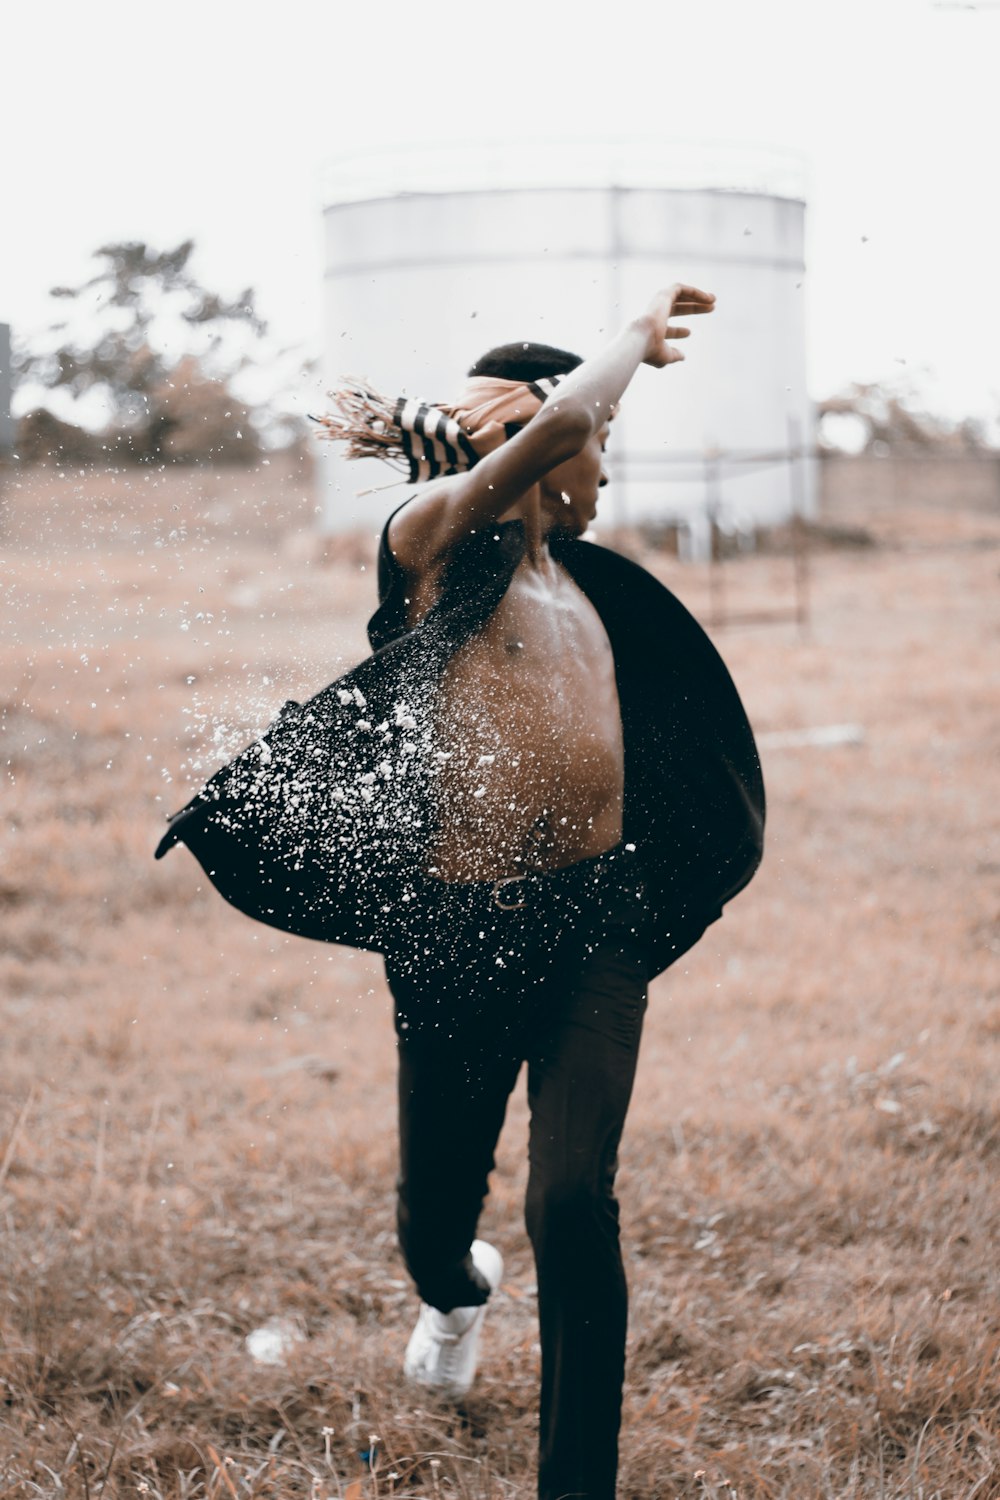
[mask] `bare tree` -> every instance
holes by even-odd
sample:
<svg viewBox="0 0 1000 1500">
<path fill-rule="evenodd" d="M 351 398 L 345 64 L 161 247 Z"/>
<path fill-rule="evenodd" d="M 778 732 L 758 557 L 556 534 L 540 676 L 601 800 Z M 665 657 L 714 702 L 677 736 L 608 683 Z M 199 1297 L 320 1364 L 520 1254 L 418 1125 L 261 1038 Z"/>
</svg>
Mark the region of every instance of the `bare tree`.
<svg viewBox="0 0 1000 1500">
<path fill-rule="evenodd" d="M 988 452 L 992 449 L 987 437 L 986 424 L 977 418 L 966 418 L 956 424 L 923 410 L 919 395 L 911 383 L 853 383 L 844 390 L 817 403 L 823 445 L 830 449 L 840 446 L 830 435 L 833 424 L 827 424 L 827 434 L 823 434 L 823 417 L 852 418 L 860 441 L 851 447 L 866 453 L 927 454 L 949 452 Z"/>
</svg>

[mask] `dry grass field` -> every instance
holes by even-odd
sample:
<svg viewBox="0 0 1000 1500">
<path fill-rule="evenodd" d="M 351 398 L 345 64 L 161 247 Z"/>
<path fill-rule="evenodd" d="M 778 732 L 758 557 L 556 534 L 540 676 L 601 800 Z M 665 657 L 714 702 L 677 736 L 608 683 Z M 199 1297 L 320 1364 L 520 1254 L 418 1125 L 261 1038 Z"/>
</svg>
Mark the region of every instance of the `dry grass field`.
<svg viewBox="0 0 1000 1500">
<path fill-rule="evenodd" d="M 374 603 L 371 536 L 318 557 L 302 474 L 278 462 L 249 474 L 32 474 L 7 479 L 0 548 L 3 582 L 0 887 L 3 1084 L 0 1113 L 0 1496 L 144 1496 L 191 1500 L 406 1497 L 531 1500 L 538 1372 L 532 1263 L 522 1223 L 526 1113 L 514 1099 L 482 1232 L 502 1247 L 508 1272 L 487 1321 L 481 1377 L 460 1410 L 413 1395 L 399 1369 L 415 1306 L 394 1242 L 394 1042 L 379 958 L 284 937 L 242 918 L 205 885 L 186 851 L 152 862 L 163 818 L 289 699 L 313 692 L 365 653 L 364 622 Z M 716 635 L 760 736 L 771 811 L 763 870 L 690 955 L 655 981 L 620 1179 L 632 1312 L 622 1451 L 621 1500 L 995 1500 L 1000 1494 L 998 990 L 997 691 L 1000 515 L 938 508 L 879 513 L 870 548 L 823 547 L 813 558 L 812 624 L 738 627 Z M 762 554 L 727 565 L 731 608 L 789 602 L 789 560 Z M 243 1340 L 276 1315 L 303 1334 L 283 1365 L 254 1364 Z M 705 572 L 650 554 L 643 558 L 698 614 L 708 607 Z M 846 722 L 862 726 L 863 742 L 822 748 L 781 744 L 781 732 Z M 389 507 L 376 497 L 372 532 Z"/>
</svg>

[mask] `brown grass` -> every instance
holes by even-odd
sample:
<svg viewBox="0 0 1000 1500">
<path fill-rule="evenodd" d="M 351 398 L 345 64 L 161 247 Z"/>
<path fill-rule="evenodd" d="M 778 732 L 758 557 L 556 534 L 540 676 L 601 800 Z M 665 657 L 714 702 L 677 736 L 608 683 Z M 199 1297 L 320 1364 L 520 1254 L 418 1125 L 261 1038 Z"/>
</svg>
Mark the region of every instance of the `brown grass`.
<svg viewBox="0 0 1000 1500">
<path fill-rule="evenodd" d="M 155 866 L 150 855 L 164 815 L 282 704 L 320 686 L 364 652 L 364 620 L 374 601 L 370 539 L 347 544 L 324 566 L 303 535 L 311 512 L 299 475 L 276 469 L 251 476 L 30 476 L 9 493 L 3 557 L 7 606 L 0 743 L 8 772 L 0 863 L 5 1084 L 0 1112 L 0 1496 L 425 1497 L 502 1500 L 533 1494 L 537 1356 L 532 1263 L 521 1223 L 526 1110 L 516 1098 L 482 1229 L 502 1246 L 509 1269 L 488 1322 L 483 1374 L 461 1410 L 415 1397 L 400 1380 L 401 1353 L 416 1308 L 393 1239 L 393 1041 L 379 959 L 283 937 L 242 918 L 205 887 L 184 851 Z M 995 701 L 1000 517 L 951 513 L 942 509 L 860 516 L 880 545 L 816 557 L 812 625 L 734 630 L 719 638 L 758 731 L 854 721 L 866 730 L 862 746 L 764 751 L 771 814 L 763 871 L 691 955 L 655 983 L 620 1181 L 633 1312 L 622 1448 L 622 1498 L 985 1500 L 1000 1495 L 998 952 Z M 789 562 L 774 556 L 739 560 L 728 571 L 731 607 L 788 599 Z M 244 1335 L 274 1314 L 296 1319 L 308 1336 L 283 1368 L 255 1367 L 244 1352 Z M 648 558 L 696 612 L 708 604 L 703 574 Z"/>
</svg>

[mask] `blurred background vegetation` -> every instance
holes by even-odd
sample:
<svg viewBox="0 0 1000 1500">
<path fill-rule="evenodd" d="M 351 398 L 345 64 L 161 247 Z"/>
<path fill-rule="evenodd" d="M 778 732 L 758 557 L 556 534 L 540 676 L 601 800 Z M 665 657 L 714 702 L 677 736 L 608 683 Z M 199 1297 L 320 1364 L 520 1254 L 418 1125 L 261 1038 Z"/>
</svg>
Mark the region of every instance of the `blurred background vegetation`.
<svg viewBox="0 0 1000 1500">
<path fill-rule="evenodd" d="M 59 312 L 47 330 L 30 339 L 15 334 L 11 365 L 16 390 L 31 401 L 15 425 L 20 462 L 99 462 L 245 465 L 255 463 L 263 453 L 295 446 L 304 438 L 304 422 L 287 412 L 289 384 L 309 367 L 300 350 L 274 347 L 250 286 L 230 300 L 202 284 L 192 266 L 196 244 L 190 239 L 164 251 L 140 241 L 105 244 L 93 252 L 94 272 L 79 285 L 51 288 Z"/>
</svg>

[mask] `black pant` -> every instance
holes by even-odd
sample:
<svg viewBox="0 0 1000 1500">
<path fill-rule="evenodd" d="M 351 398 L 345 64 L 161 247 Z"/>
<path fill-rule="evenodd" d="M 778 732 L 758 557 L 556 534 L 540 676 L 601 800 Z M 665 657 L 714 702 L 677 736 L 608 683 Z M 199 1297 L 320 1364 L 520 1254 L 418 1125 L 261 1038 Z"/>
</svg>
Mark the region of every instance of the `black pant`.
<svg viewBox="0 0 1000 1500">
<path fill-rule="evenodd" d="M 496 888 L 492 882 L 446 884 L 425 876 L 385 963 L 396 1006 L 401 1164 L 397 1220 L 404 1257 L 423 1300 L 443 1310 L 484 1303 L 489 1291 L 469 1257 L 507 1104 L 522 1062 L 527 1061 L 531 1117 L 526 1221 L 536 1260 L 542 1357 L 539 1500 L 614 1500 L 627 1319 L 627 1289 L 620 1251 L 618 1207 L 614 1192 L 617 1152 L 632 1088 L 647 994 L 648 918 L 642 872 L 633 853 L 621 846 L 558 872 Z"/>
</svg>

